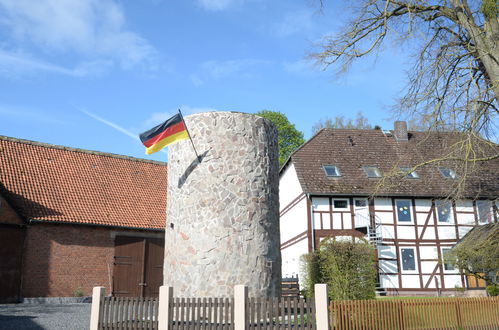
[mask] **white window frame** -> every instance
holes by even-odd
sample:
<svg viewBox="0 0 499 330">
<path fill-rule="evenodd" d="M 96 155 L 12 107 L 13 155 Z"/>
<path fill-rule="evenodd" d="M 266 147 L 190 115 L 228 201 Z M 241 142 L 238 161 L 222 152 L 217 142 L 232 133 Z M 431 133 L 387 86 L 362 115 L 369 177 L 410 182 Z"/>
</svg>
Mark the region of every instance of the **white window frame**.
<svg viewBox="0 0 499 330">
<path fill-rule="evenodd" d="M 442 268 L 445 274 L 446 273 L 459 273 L 458 269 L 454 266 L 453 265 L 454 269 L 452 270 L 447 270 L 445 269 L 445 265 L 444 250 L 450 250 L 453 248 L 449 247 L 441 247 L 441 251 L 442 261 L 441 259 L 442 264 Z"/>
<path fill-rule="evenodd" d="M 332 209 L 333 211 L 338 210 L 346 210 L 350 211 L 350 206 L 349 199 L 343 198 L 336 198 L 332 199 Z M 345 201 L 347 202 L 347 206 L 344 208 L 337 208 L 334 206 L 334 202 L 336 201 Z"/>
<path fill-rule="evenodd" d="M 414 224 L 414 212 L 412 202 L 412 200 L 408 199 L 395 199 L 394 204 L 395 204 L 395 208 L 396 224 Z M 408 201 L 410 205 L 409 208 L 410 212 L 410 216 L 411 220 L 409 221 L 399 221 L 398 210 L 397 202 L 399 201 Z"/>
<path fill-rule="evenodd" d="M 400 266 L 400 270 L 402 274 L 419 274 L 418 260 L 417 259 L 416 247 L 412 247 L 404 246 L 403 247 L 399 247 L 399 254 Z M 404 268 L 402 252 L 403 249 L 411 249 L 413 250 L 414 260 L 415 270 L 404 270 Z"/>
<path fill-rule="evenodd" d="M 339 170 L 338 166 L 334 165 L 327 164 L 329 165 L 322 165 L 323 169 L 325 173 L 326 177 L 341 177 L 341 172 Z M 336 172 L 339 175 L 329 175 L 326 169 L 326 167 L 334 167 Z"/>
<path fill-rule="evenodd" d="M 410 179 L 420 179 L 420 178 L 419 174 L 415 171 L 412 171 L 407 174 L 406 174 L 405 178 Z M 411 170 L 411 168 L 409 167 L 399 167 L 402 172 L 407 172 Z"/>
<path fill-rule="evenodd" d="M 438 169 L 440 173 L 445 179 L 449 179 L 454 180 L 458 178 L 456 173 L 454 169 L 450 168 L 443 167 L 439 167 Z M 448 176 L 443 173 L 444 170 L 449 171 L 449 176 Z"/>
<path fill-rule="evenodd" d="M 381 178 L 382 176 L 382 174 L 378 166 L 367 165 L 369 166 L 364 166 L 362 167 L 364 172 L 368 178 Z M 369 168 L 373 168 L 375 171 L 377 175 L 378 176 L 369 176 L 368 170 L 367 169 Z"/>
<path fill-rule="evenodd" d="M 440 224 L 453 224 L 455 223 L 453 213 L 453 206 L 451 201 L 441 200 L 435 200 L 435 209 L 437 216 L 437 222 Z M 449 217 L 449 221 L 445 222 L 440 220 L 440 214 L 438 210 L 439 206 L 439 201 L 441 205 L 443 205 L 448 204 L 450 207 Z"/>
</svg>

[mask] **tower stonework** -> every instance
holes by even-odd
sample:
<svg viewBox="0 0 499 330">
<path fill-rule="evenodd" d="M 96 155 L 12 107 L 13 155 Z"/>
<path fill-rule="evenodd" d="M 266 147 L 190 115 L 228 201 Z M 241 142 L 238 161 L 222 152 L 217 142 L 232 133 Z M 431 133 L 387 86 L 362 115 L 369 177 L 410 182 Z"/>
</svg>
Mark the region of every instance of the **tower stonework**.
<svg viewBox="0 0 499 330">
<path fill-rule="evenodd" d="M 280 295 L 281 267 L 280 242 L 279 236 L 278 163 L 277 130 L 271 122 L 256 115 L 232 112 L 210 112 L 187 116 L 185 121 L 201 159 L 197 161 L 190 140 L 185 140 L 170 146 L 168 168 L 168 198 L 165 246 L 164 285 L 174 286 L 175 295 L 182 297 L 226 297 L 233 295 L 233 286 L 237 284 L 248 285 L 250 297 L 271 297 Z"/>
</svg>

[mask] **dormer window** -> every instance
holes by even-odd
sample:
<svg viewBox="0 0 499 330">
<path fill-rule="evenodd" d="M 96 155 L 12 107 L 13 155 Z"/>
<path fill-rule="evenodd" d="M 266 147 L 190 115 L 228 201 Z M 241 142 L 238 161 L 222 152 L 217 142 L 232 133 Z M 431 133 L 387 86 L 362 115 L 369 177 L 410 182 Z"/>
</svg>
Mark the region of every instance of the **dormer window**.
<svg viewBox="0 0 499 330">
<path fill-rule="evenodd" d="M 323 168 L 325 172 L 327 177 L 340 177 L 341 175 L 337 166 L 333 165 L 323 165 Z"/>
<path fill-rule="evenodd" d="M 381 173 L 379 169 L 375 166 L 364 166 L 363 169 L 365 172 L 368 178 L 377 178 L 381 177 Z"/>
<path fill-rule="evenodd" d="M 417 172 L 415 171 L 411 171 L 411 168 L 407 167 L 400 167 L 400 170 L 405 173 L 407 173 L 406 177 L 410 179 L 418 179 L 420 178 Z"/>
<path fill-rule="evenodd" d="M 438 168 L 442 176 L 446 178 L 452 179 L 456 179 L 457 177 L 457 176 L 454 170 L 449 168 L 446 168 L 440 167 Z"/>
</svg>

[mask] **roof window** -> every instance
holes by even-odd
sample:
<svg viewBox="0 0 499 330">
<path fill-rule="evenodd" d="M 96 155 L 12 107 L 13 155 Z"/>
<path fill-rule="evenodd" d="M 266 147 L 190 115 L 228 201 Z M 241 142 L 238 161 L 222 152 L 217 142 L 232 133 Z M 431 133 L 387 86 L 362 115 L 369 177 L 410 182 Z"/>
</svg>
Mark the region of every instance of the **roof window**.
<svg viewBox="0 0 499 330">
<path fill-rule="evenodd" d="M 406 177 L 410 179 L 418 179 L 420 178 L 418 173 L 415 171 L 411 171 L 411 168 L 407 167 L 400 167 L 400 170 L 405 173 L 407 173 Z"/>
<path fill-rule="evenodd" d="M 341 175 L 337 166 L 333 165 L 323 165 L 323 168 L 326 174 L 326 176 L 331 177 L 337 177 L 341 176 Z"/>
<path fill-rule="evenodd" d="M 368 177 L 369 178 L 377 178 L 381 177 L 381 173 L 377 167 L 375 166 L 364 166 L 363 169 Z"/>
<path fill-rule="evenodd" d="M 457 177 L 457 176 L 454 170 L 452 169 L 440 167 L 438 168 L 442 176 L 446 178 L 452 179 L 456 179 Z"/>
</svg>

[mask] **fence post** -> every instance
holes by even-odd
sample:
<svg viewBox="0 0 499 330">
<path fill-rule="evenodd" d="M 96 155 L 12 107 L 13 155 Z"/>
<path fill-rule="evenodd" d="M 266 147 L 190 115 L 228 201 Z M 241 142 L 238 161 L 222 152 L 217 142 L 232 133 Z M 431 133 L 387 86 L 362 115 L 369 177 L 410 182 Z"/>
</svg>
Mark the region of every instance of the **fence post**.
<svg viewBox="0 0 499 330">
<path fill-rule="evenodd" d="M 235 285 L 234 290 L 234 330 L 247 330 L 247 313 L 246 308 L 248 297 L 248 287 L 243 285 Z"/>
<path fill-rule="evenodd" d="M 316 330 L 328 330 L 329 323 L 328 322 L 328 307 L 327 288 L 327 284 L 315 284 L 314 287 L 315 304 L 315 308 Z"/>
<path fill-rule="evenodd" d="M 98 286 L 93 288 L 92 295 L 91 315 L 90 322 L 90 330 L 98 330 L 99 322 L 100 315 L 99 314 L 101 309 L 100 308 L 101 302 L 105 294 L 105 288 L 101 286 Z"/>
<path fill-rule="evenodd" d="M 172 317 L 171 312 L 172 312 L 170 308 L 172 302 L 173 296 L 173 287 L 165 286 L 160 286 L 159 290 L 158 313 L 158 330 L 169 330 L 170 325 L 170 321 Z"/>
</svg>

